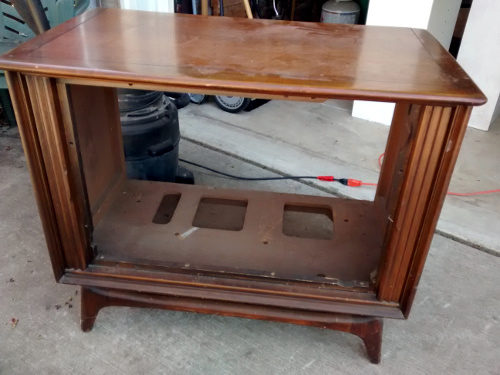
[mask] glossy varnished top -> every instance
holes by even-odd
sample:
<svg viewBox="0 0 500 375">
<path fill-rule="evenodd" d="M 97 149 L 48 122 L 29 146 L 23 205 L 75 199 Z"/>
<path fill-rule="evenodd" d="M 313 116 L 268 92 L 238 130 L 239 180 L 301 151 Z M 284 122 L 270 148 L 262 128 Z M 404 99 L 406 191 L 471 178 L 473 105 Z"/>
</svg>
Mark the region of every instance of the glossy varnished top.
<svg viewBox="0 0 500 375">
<path fill-rule="evenodd" d="M 484 95 L 455 61 L 428 32 L 414 29 L 290 22 L 222 17 L 211 17 L 130 11 L 115 9 L 95 9 L 71 20 L 31 40 L 0 58 L 1 69 L 66 78 L 102 81 L 103 85 L 130 83 L 174 87 L 178 90 L 199 92 L 204 89 L 229 93 L 245 93 L 249 96 L 272 95 L 296 98 L 341 98 L 389 101 L 409 100 L 415 102 L 442 104 L 450 103 L 480 105 L 486 101 Z"/>
</svg>

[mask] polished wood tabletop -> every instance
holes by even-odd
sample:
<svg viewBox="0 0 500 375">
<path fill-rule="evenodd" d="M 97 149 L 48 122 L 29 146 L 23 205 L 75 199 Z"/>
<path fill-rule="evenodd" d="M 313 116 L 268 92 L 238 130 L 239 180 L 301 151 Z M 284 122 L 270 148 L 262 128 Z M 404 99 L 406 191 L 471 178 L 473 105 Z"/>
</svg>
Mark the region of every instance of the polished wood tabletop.
<svg viewBox="0 0 500 375">
<path fill-rule="evenodd" d="M 35 38 L 0 58 L 0 69 L 42 74 L 55 77 L 95 79 L 121 83 L 131 81 L 138 83 L 171 86 L 184 91 L 206 89 L 214 91 L 282 96 L 293 98 L 337 98 L 386 101 L 405 101 L 440 104 L 460 104 L 479 105 L 486 101 L 485 96 L 451 56 L 427 31 L 406 28 L 342 25 L 219 17 L 212 17 L 105 9 L 95 9 L 71 20 Z"/>
</svg>

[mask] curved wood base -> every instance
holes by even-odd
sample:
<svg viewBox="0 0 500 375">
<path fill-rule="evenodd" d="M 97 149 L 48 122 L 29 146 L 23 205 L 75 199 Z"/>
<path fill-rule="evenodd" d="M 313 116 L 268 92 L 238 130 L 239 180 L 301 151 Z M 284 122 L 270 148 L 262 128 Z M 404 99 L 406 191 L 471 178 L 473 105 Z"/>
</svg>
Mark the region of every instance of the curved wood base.
<svg viewBox="0 0 500 375">
<path fill-rule="evenodd" d="M 334 314 L 301 310 L 295 310 L 256 305 L 251 306 L 244 304 L 232 303 L 201 299 L 179 297 L 118 290 L 111 289 L 82 287 L 81 296 L 81 328 L 85 333 L 92 329 L 98 313 L 100 309 L 109 306 L 120 306 L 158 308 L 173 310 L 215 314 L 220 315 L 274 321 L 313 326 L 351 333 L 361 338 L 365 345 L 369 360 L 373 363 L 380 363 L 383 325 L 382 318 L 366 317 L 342 314 Z"/>
</svg>

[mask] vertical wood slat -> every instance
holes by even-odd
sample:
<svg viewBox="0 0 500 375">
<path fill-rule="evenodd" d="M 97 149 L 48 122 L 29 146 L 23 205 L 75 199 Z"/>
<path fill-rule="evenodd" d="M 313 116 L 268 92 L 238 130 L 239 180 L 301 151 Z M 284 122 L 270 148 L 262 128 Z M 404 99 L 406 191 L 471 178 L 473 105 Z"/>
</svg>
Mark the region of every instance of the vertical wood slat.
<svg viewBox="0 0 500 375">
<path fill-rule="evenodd" d="M 25 78 L 22 74 L 13 72 L 6 71 L 5 75 L 11 97 L 28 166 L 30 171 L 32 182 L 42 224 L 55 278 L 58 281 L 63 275 L 66 263 L 59 231 L 56 221 L 56 214 L 53 203 L 40 143 L 33 113 L 31 109 L 31 102 Z"/>
<path fill-rule="evenodd" d="M 412 143 L 411 142 L 415 131 L 417 119 L 411 118 L 409 114 L 415 114 L 417 106 L 412 105 L 408 103 L 397 103 L 395 109 L 384 154 L 383 161 L 377 188 L 375 201 L 380 202 L 388 212 L 392 212 L 391 207 L 395 205 L 392 198 L 397 197 L 397 193 L 404 176 L 404 168 L 407 162 Z"/>
<path fill-rule="evenodd" d="M 411 301 L 404 299 L 403 291 L 408 290 L 415 290 L 418 277 L 410 272 L 413 264 L 419 264 L 423 265 L 437 221 L 460 145 L 461 138 L 456 129 L 465 129 L 466 123 L 463 118 L 457 122 L 463 107 L 441 107 L 427 106 L 420 109 L 413 108 L 419 111 L 419 119 L 411 151 L 394 214 L 393 221 L 386 234 L 386 253 L 379 269 L 379 283 L 378 296 L 381 300 L 397 302 L 411 305 Z M 449 177 L 437 185 L 435 180 L 443 173 Z M 450 160 L 450 151 L 454 156 Z"/>
<path fill-rule="evenodd" d="M 93 226 L 87 189 L 83 168 L 83 164 L 81 155 L 77 129 L 75 128 L 74 121 L 71 114 L 71 99 L 68 86 L 63 83 L 58 81 L 56 85 L 59 102 L 59 106 L 61 110 L 61 118 L 64 129 L 64 141 L 68 150 L 68 160 L 70 167 L 70 182 L 72 180 L 76 195 L 81 199 L 74 200 L 79 212 L 84 221 L 84 227 L 85 237 L 89 239 L 92 237 Z"/>
<path fill-rule="evenodd" d="M 380 226 L 379 230 L 385 233 L 391 230 L 394 215 L 405 174 L 407 163 L 411 149 L 413 139 L 418 122 L 418 105 L 412 105 L 409 103 L 397 103 L 395 109 L 393 118 L 389 133 L 378 183 L 375 198 L 375 205 L 379 211 L 380 217 Z M 388 245 L 385 243 L 384 248 Z"/>
<path fill-rule="evenodd" d="M 74 187 L 77 181 L 70 181 L 75 174 L 72 169 L 70 154 L 74 148 L 67 147 L 67 136 L 61 114 L 58 91 L 54 79 L 35 76 L 26 76 L 26 80 L 32 107 L 51 194 L 65 260 L 67 268 L 85 269 L 91 258 L 90 246 L 86 224 L 86 216 L 81 207 L 84 197 L 80 196 L 82 190 Z"/>
</svg>

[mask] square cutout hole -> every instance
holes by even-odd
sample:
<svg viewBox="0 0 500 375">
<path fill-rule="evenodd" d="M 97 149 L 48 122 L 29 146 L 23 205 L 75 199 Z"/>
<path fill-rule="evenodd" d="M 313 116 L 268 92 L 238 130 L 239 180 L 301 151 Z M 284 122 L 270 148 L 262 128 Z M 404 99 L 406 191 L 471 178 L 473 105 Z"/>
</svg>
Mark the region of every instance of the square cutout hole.
<svg viewBox="0 0 500 375">
<path fill-rule="evenodd" d="M 329 240 L 333 238 L 333 217 L 331 208 L 327 207 L 315 207 L 287 204 L 284 206 L 283 221 L 283 233 L 288 236 L 303 238 L 318 239 Z"/>
<path fill-rule="evenodd" d="M 181 196 L 181 194 L 168 194 L 163 197 L 157 210 L 153 218 L 153 223 L 158 224 L 168 224 L 171 220 L 176 209 Z"/>
<path fill-rule="evenodd" d="M 198 206 L 193 222 L 192 226 L 203 228 L 218 229 L 234 231 L 240 231 L 243 227 L 248 201 L 233 200 L 218 198 L 202 198 Z"/>
</svg>

